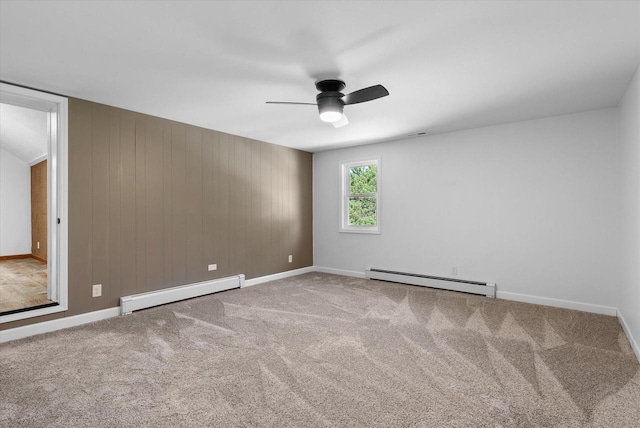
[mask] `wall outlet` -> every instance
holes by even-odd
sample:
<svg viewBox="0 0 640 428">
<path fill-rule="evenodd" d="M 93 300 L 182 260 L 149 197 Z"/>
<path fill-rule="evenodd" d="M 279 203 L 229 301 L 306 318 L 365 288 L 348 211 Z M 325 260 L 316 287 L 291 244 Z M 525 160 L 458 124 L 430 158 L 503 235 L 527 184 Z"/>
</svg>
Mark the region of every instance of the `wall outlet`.
<svg viewBox="0 0 640 428">
<path fill-rule="evenodd" d="M 292 263 L 293 259 L 292 255 L 289 255 L 288 258 L 288 262 L 291 263 Z"/>
<path fill-rule="evenodd" d="M 216 271 L 217 269 L 217 264 L 209 264 L 208 267 L 208 271 Z"/>
<path fill-rule="evenodd" d="M 40 249 L 40 243 L 38 240 L 37 245 L 37 249 Z"/>
<path fill-rule="evenodd" d="M 454 276 L 456 276 L 458 274 L 458 270 L 457 266 L 453 266 L 451 270 L 451 274 Z"/>
<path fill-rule="evenodd" d="M 92 297 L 100 297 L 102 294 L 102 284 L 96 284 L 92 286 Z"/>
</svg>

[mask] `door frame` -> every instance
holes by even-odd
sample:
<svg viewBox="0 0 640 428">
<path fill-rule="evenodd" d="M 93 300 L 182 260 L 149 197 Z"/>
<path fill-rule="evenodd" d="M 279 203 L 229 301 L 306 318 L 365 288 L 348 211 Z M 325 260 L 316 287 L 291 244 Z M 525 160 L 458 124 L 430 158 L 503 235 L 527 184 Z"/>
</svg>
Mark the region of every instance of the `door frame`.
<svg viewBox="0 0 640 428">
<path fill-rule="evenodd" d="M 49 137 L 48 148 L 47 177 L 48 194 L 47 199 L 47 221 L 48 245 L 47 249 L 48 293 L 49 299 L 55 301 L 56 305 L 40 308 L 28 309 L 24 311 L 0 316 L 0 324 L 13 321 L 61 312 L 68 310 L 68 99 L 62 96 L 39 91 L 6 83 L 0 83 L 0 102 L 47 112 Z"/>
</svg>

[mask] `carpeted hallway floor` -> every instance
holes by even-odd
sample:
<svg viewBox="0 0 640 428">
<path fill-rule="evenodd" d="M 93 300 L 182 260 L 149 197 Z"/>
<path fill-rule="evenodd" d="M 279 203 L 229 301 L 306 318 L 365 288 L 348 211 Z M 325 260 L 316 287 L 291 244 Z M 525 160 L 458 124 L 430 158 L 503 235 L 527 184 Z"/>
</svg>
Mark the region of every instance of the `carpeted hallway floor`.
<svg viewBox="0 0 640 428">
<path fill-rule="evenodd" d="M 130 315 L 5 344 L 0 347 L 0 426 L 15 427 L 323 427 L 582 426 L 631 427 L 640 425 L 640 368 L 616 318 L 404 285 L 314 273 L 144 310 Z"/>
</svg>

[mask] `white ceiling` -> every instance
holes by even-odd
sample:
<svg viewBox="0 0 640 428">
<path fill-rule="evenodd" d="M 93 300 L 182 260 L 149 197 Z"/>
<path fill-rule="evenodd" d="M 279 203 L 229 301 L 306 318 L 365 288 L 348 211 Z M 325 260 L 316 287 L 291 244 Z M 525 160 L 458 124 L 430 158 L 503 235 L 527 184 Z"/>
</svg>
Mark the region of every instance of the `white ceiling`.
<svg viewBox="0 0 640 428">
<path fill-rule="evenodd" d="M 618 103 L 640 62 L 640 1 L 574 1 L 342 2 L 185 2 L 5 2 L 0 2 L 0 79 L 282 145 L 311 151 L 394 139 L 421 132 L 431 134 L 614 106 Z M 337 129 L 320 121 L 315 106 L 265 105 L 266 100 L 315 102 L 315 80 L 327 77 L 339 77 L 347 82 L 346 93 L 380 82 L 392 95 L 375 101 L 345 107 L 351 124 Z"/>
<path fill-rule="evenodd" d="M 41 160 L 47 154 L 48 148 L 48 130 L 47 117 L 48 113 L 28 108 L 21 107 L 3 103 L 0 103 L 0 147 L 23 161 L 27 164 L 31 164 L 37 160 Z"/>
</svg>

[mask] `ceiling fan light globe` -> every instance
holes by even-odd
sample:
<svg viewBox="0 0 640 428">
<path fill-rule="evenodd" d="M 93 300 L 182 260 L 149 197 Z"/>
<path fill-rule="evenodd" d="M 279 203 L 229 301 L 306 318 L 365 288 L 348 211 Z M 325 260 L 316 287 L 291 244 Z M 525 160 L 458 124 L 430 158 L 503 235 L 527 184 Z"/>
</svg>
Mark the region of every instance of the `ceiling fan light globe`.
<svg viewBox="0 0 640 428">
<path fill-rule="evenodd" d="M 328 110 L 329 111 L 324 111 L 320 113 L 320 119 L 325 122 L 331 123 L 339 121 L 342 117 L 342 113 L 341 112 Z"/>
</svg>

